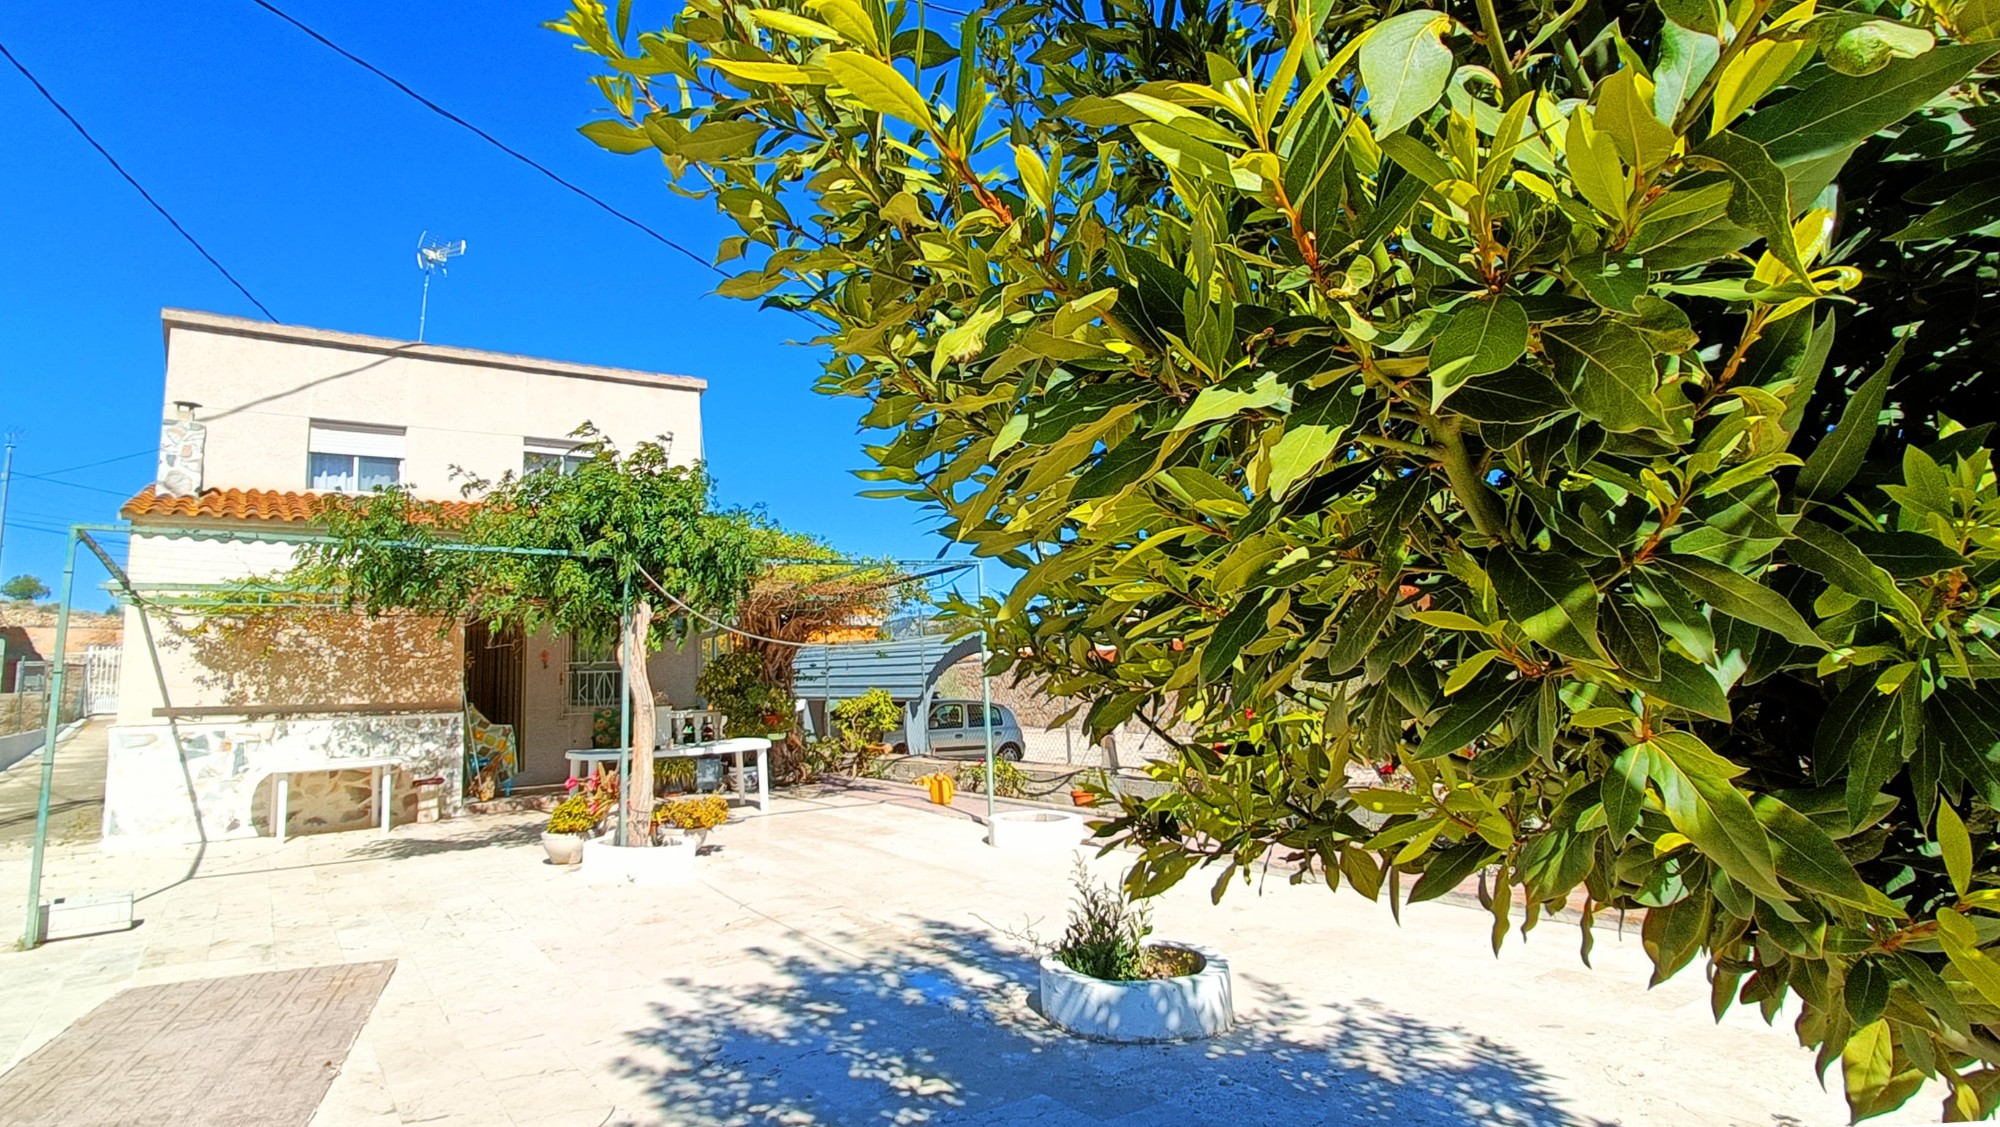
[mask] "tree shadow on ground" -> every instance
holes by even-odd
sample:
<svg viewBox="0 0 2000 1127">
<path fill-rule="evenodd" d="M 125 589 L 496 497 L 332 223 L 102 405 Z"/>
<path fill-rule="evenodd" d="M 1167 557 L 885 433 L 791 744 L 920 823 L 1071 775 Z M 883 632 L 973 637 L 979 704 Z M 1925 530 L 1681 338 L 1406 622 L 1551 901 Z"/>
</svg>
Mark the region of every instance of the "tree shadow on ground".
<svg viewBox="0 0 2000 1127">
<path fill-rule="evenodd" d="M 677 998 L 653 1005 L 653 1024 L 630 1035 L 635 1047 L 616 1067 L 646 1084 L 654 1106 L 622 1109 L 607 1122 L 627 1124 L 1032 1124 L 1038 1127 L 1252 1127 L 1263 1124 L 1496 1124 L 1511 1127 L 1583 1127 L 1602 1123 L 1566 1110 L 1547 1075 L 1521 1054 L 1459 1028 L 1430 1024 L 1362 1000 L 1311 1007 L 1237 975 L 1239 1025 L 1209 1041 L 1159 1045 L 1113 1045 L 1084 1041 L 1050 1027 L 1031 1007 L 1040 973 L 1033 960 L 978 931 L 926 920 L 923 941 L 898 947 L 891 960 L 748 949 L 736 969 L 746 981 L 721 989 L 715 979 L 670 979 L 664 984 Z"/>
</svg>

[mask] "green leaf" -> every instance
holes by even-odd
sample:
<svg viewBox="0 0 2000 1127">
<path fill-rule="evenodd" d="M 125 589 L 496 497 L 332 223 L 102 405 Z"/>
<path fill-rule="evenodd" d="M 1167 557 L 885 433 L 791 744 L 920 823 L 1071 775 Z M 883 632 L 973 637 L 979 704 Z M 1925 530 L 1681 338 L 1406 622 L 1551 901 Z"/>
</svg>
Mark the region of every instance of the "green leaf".
<svg viewBox="0 0 2000 1127">
<path fill-rule="evenodd" d="M 1542 329 L 1543 340 L 1551 346 L 1558 374 L 1577 410 L 1613 432 L 1667 429 L 1667 423 L 1656 394 L 1658 376 L 1651 351 L 1635 329 L 1609 320 L 1583 325 L 1548 325 Z"/>
<path fill-rule="evenodd" d="M 633 126 L 624 122 L 605 119 L 590 122 L 580 127 L 578 131 L 587 138 L 606 150 L 621 154 L 629 154 L 644 151 L 654 147 L 652 139 L 643 128 Z"/>
<path fill-rule="evenodd" d="M 1839 696 L 1821 721 L 1814 740 L 1815 772 L 1830 781 L 1844 776 L 1845 806 L 1851 825 L 1860 825 L 1883 788 L 1902 767 L 1905 741 L 1900 704 L 1896 695 L 1878 692 L 1869 678 L 1860 679 Z"/>
<path fill-rule="evenodd" d="M 1671 19 L 1661 28 L 1659 58 L 1653 73 L 1654 84 L 1653 111 L 1661 122 L 1671 123 L 1683 107 L 1689 94 L 1699 87 L 1718 61 L 1720 46 L 1717 37 Z M 1701 8 L 1710 7 L 1702 0 L 1694 0 Z"/>
<path fill-rule="evenodd" d="M 1859 470 L 1878 429 L 1880 413 L 1891 377 L 1902 355 L 1905 341 L 1898 339 L 1880 368 L 1849 398 L 1834 429 L 1817 443 L 1800 470 L 1795 485 L 1796 494 L 1808 500 L 1831 503 Z"/>
<path fill-rule="evenodd" d="M 1202 390 L 1172 427 L 1176 431 L 1185 430 L 1222 419 L 1230 418 L 1244 411 L 1269 408 L 1283 408 L 1290 403 L 1291 389 L 1280 383 L 1275 373 L 1265 372 L 1249 387 L 1210 386 Z"/>
<path fill-rule="evenodd" d="M 1508 680 L 1496 673 L 1489 672 L 1451 700 L 1438 715 L 1425 734 L 1413 758 L 1430 759 L 1460 751 L 1492 729 L 1512 706 L 1526 687 L 1520 682 Z"/>
<path fill-rule="evenodd" d="M 1346 428 L 1354 422 L 1359 402 L 1350 379 L 1342 379 L 1328 387 L 1309 392 L 1298 398 L 1286 420 L 1284 432 L 1270 452 L 1269 492 L 1275 498 L 1283 498 L 1294 484 L 1308 476 L 1339 444 Z"/>
<path fill-rule="evenodd" d="M 1951 194 L 1925 214 L 1888 237 L 1891 241 L 1904 242 L 1950 238 L 1970 233 L 2000 221 L 2000 179 L 1982 177 L 1979 181 L 1968 185 Z"/>
<path fill-rule="evenodd" d="M 1837 530 L 1810 519 L 1801 519 L 1794 525 L 1794 539 L 1786 543 L 1786 553 L 1792 560 L 1852 594 L 1874 602 L 1884 610 L 1899 616 L 1905 624 L 1914 627 L 1922 623 L 1922 614 L 1910 597 L 1899 590 L 1889 573 L 1869 560 L 1857 547 Z"/>
<path fill-rule="evenodd" d="M 1526 352 L 1529 326 L 1528 314 L 1520 302 L 1504 294 L 1468 301 L 1452 314 L 1432 346 L 1430 357 L 1433 409 L 1443 405 L 1446 399 L 1469 379 L 1501 371 L 1518 361 Z"/>
<path fill-rule="evenodd" d="M 834 79 L 825 69 L 810 68 L 788 63 L 735 60 L 711 56 L 701 59 L 702 64 L 722 71 L 732 78 L 744 81 L 782 85 L 825 85 Z"/>
<path fill-rule="evenodd" d="M 1846 19 L 1832 23 L 1833 33 L 1822 36 L 1822 55 L 1833 70 L 1846 75 L 1868 75 L 1880 70 L 1895 58 L 1914 58 L 1933 49 L 1936 37 L 1928 30 L 1889 20 L 1871 19 L 1857 21 Z"/>
<path fill-rule="evenodd" d="M 1565 271 L 1572 281 L 1600 306 L 1617 312 L 1633 313 L 1635 299 L 1646 292 L 1650 280 L 1642 258 L 1630 254 L 1596 252 L 1571 259 L 1565 266 Z"/>
<path fill-rule="evenodd" d="M 2000 1007 L 2000 964 L 1980 948 L 1977 927 L 1953 909 L 1945 908 L 1939 911 L 1936 919 L 1940 944 L 1952 965 L 1978 993 L 1988 1006 Z"/>
<path fill-rule="evenodd" d="M 1451 412 L 1482 423 L 1527 423 L 1539 421 L 1569 409 L 1570 405 L 1560 389 L 1546 373 L 1536 366 L 1519 364 L 1460 387 L 1452 396 Z"/>
<path fill-rule="evenodd" d="M 1627 747 L 1618 755 L 1602 781 L 1600 792 L 1605 811 L 1607 826 L 1615 837 L 1621 839 L 1638 824 L 1644 797 L 1649 753 L 1642 744 Z"/>
<path fill-rule="evenodd" d="M 860 52 L 840 51 L 827 55 L 824 65 L 835 81 L 865 107 L 929 131 L 935 129 L 935 122 L 927 102 L 901 73 L 888 63 Z"/>
<path fill-rule="evenodd" d="M 1712 899 L 1705 896 L 1690 896 L 1670 904 L 1648 909 L 1641 931 L 1642 946 L 1655 966 L 1648 986 L 1657 986 L 1686 966 L 1700 950 L 1708 930 Z"/>
<path fill-rule="evenodd" d="M 1176 172 L 1223 186 L 1256 191 L 1260 183 L 1254 173 L 1235 170 L 1228 155 L 1214 145 L 1169 126 L 1148 120 L 1132 125 L 1130 130 L 1154 156 Z"/>
<path fill-rule="evenodd" d="M 1373 124 L 1375 136 L 1382 137 L 1395 132 L 1434 106 L 1442 95 L 1453 69 L 1453 53 L 1442 43 L 1441 34 L 1452 25 L 1449 17 L 1435 11 L 1417 10 L 1398 14 L 1370 28 L 1359 50 L 1359 70 L 1365 93 L 1365 109 Z"/>
<path fill-rule="evenodd" d="M 1434 854 L 1409 892 L 1409 903 L 1416 903 L 1434 899 L 1453 890 L 1464 880 L 1497 856 L 1499 852 L 1483 840 L 1473 837 L 1458 845 Z"/>
<path fill-rule="evenodd" d="M 1656 556 L 1642 567 L 1658 570 L 1672 576 L 1694 597 L 1733 617 L 1769 630 L 1794 644 L 1824 649 L 1825 644 L 1784 597 L 1756 580 L 1731 569 L 1705 560 L 1674 556 Z"/>
<path fill-rule="evenodd" d="M 1218 681 L 1227 674 L 1243 648 L 1265 628 L 1265 613 L 1272 593 L 1268 589 L 1249 594 L 1239 600 L 1217 627 L 1203 648 L 1200 673 L 1205 681 Z"/>
<path fill-rule="evenodd" d="M 1598 83 L 1594 124 L 1614 141 L 1623 162 L 1635 169 L 1649 171 L 1658 167 L 1671 157 L 1677 137 L 1654 113 L 1651 91 L 1643 94 L 1640 89 L 1641 78 L 1636 70 L 1628 66 Z"/>
<path fill-rule="evenodd" d="M 1491 551 L 1485 564 L 1504 611 L 1530 638 L 1565 656 L 1594 661 L 1608 661 L 1596 639 L 1599 593 L 1591 578 L 1575 560 L 1558 552 L 1519 553 L 1509 547 Z"/>
<path fill-rule="evenodd" d="M 1756 818 L 1745 795 L 1728 780 L 1710 772 L 1708 760 L 1715 758 L 1700 741 L 1685 733 L 1665 733 L 1678 738 L 1670 740 L 1658 738 L 1644 745 L 1649 748 L 1648 774 L 1658 788 L 1664 808 L 1675 829 L 1739 883 L 1765 899 L 1783 903 L 1793 898 L 1777 883 L 1771 840 Z"/>
<path fill-rule="evenodd" d="M 1894 1039 L 1887 1019 L 1879 1019 L 1852 1032 L 1841 1054 L 1844 1090 L 1853 1118 L 1857 1121 L 1871 1111 L 1888 1088 L 1893 1075 Z"/>
<path fill-rule="evenodd" d="M 1785 175 L 1763 146 L 1736 133 L 1724 132 L 1711 137 L 1689 159 L 1691 164 L 1720 171 L 1732 181 L 1733 189 L 1727 208 L 1729 220 L 1764 237 L 1768 251 L 1802 280 L 1809 273 L 1799 254 L 1792 232 L 1793 208 Z"/>
<path fill-rule="evenodd" d="M 1912 59 L 1896 59 L 1874 74 L 1858 78 L 1831 74 L 1778 103 L 1764 107 L 1737 128 L 1739 134 L 1762 144 L 1771 159 L 1782 168 L 1842 156 L 1877 132 L 1900 121 L 1953 86 L 2000 49 L 2000 43 L 1943 46 Z M 1809 191 L 1799 191 L 1799 199 L 1818 195 L 1818 186 Z"/>
<path fill-rule="evenodd" d="M 1834 839 L 1810 819 L 1772 795 L 1762 795 L 1752 802 L 1753 812 L 1770 838 L 1777 875 L 1797 886 L 1863 910 L 1883 914 L 1883 898 L 1868 887 Z"/>
<path fill-rule="evenodd" d="M 1972 567 L 1971 561 L 1935 538 L 1922 532 L 1857 530 L 1847 533 L 1848 539 L 1856 545 L 1867 558 L 1898 580 L 1913 580 L 1947 571 Z"/>
<path fill-rule="evenodd" d="M 1880 1018 L 1888 1000 L 1890 980 L 1877 961 L 1865 958 L 1856 962 L 1850 967 L 1844 989 L 1844 1000 L 1852 1023 L 1857 1027 L 1867 1026 Z"/>
<path fill-rule="evenodd" d="M 1970 836 L 1963 822 L 1949 803 L 1939 802 L 1936 816 L 1936 834 L 1941 856 L 1955 891 L 1962 900 L 1971 892 L 1974 859 Z"/>
<path fill-rule="evenodd" d="M 705 123 L 674 143 L 672 153 L 690 160 L 706 162 L 739 156 L 752 150 L 766 131 L 762 124 L 752 121 L 715 120 Z"/>
<path fill-rule="evenodd" d="M 1707 667 L 1691 661 L 1670 650 L 1662 650 L 1660 654 L 1660 677 L 1653 682 L 1641 682 L 1639 686 L 1647 695 L 1667 704 L 1710 718 L 1727 721 L 1731 718 L 1728 702 L 1721 686 Z"/>
</svg>

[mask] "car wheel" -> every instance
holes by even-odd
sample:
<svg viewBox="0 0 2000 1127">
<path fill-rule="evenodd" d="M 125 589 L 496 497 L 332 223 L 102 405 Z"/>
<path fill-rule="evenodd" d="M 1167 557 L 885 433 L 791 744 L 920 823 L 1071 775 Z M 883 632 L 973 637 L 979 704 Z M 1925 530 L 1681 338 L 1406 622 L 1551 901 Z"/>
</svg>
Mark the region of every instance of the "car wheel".
<svg viewBox="0 0 2000 1127">
<path fill-rule="evenodd" d="M 1023 758 L 1023 749 L 1018 745 L 1010 743 L 1002 746 L 998 749 L 998 757 L 1004 759 L 1015 762 L 1020 762 Z"/>
</svg>

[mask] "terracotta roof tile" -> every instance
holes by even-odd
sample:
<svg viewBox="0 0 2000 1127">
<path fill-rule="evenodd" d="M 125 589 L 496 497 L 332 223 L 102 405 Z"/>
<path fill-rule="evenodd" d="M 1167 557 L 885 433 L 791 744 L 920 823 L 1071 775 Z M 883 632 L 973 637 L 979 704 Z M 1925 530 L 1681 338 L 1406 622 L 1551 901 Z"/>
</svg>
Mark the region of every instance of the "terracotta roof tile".
<svg viewBox="0 0 2000 1127">
<path fill-rule="evenodd" d="M 119 515 L 126 520 L 168 518 L 172 517 L 310 523 L 326 499 L 324 495 L 307 491 L 208 489 L 193 497 L 160 496 L 150 484 L 122 506 Z M 447 514 L 460 518 L 472 509 L 472 503 L 460 501 L 441 502 Z"/>
</svg>

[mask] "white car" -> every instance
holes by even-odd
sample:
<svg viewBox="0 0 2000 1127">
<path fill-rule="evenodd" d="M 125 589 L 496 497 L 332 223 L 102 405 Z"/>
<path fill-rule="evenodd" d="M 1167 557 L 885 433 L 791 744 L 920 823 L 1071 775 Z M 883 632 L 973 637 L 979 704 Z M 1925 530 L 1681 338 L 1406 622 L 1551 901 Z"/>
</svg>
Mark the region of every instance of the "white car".
<svg viewBox="0 0 2000 1127">
<path fill-rule="evenodd" d="M 985 727 L 981 700 L 941 699 L 932 702 L 927 715 L 928 754 L 941 758 L 983 758 L 985 750 Z M 1019 762 L 1023 757 L 1025 738 L 1017 720 L 1008 708 L 994 704 L 992 719 L 993 744 L 996 757 Z M 907 731 L 900 727 L 885 737 L 897 755 L 910 754 Z"/>
</svg>

